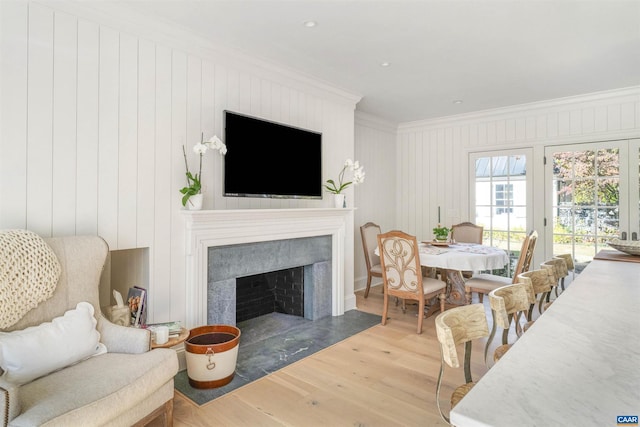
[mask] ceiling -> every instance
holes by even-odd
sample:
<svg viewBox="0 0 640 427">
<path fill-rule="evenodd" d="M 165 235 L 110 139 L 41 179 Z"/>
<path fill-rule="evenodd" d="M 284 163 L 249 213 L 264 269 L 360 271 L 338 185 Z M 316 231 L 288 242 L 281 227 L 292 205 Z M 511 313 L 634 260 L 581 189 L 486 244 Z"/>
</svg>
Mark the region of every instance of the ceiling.
<svg viewBox="0 0 640 427">
<path fill-rule="evenodd" d="M 398 123 L 426 119 L 631 86 L 640 85 L 640 1 L 522 0 L 426 1 L 264 0 L 156 0 L 152 1 L 121 1 L 117 3 L 172 24 L 182 26 L 208 39 L 214 44 L 233 48 L 268 61 L 311 75 L 363 97 L 356 109 Z M 311 19 L 318 24 L 307 28 L 303 23 Z"/>
</svg>

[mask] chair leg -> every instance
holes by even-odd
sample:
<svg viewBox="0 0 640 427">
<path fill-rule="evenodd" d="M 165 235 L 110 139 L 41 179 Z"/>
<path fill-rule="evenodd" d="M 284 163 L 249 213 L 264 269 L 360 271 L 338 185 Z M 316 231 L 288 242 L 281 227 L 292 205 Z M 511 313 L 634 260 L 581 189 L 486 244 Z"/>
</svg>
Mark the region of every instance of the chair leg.
<svg viewBox="0 0 640 427">
<path fill-rule="evenodd" d="M 372 277 L 370 273 L 368 273 L 367 278 L 367 282 L 365 291 L 364 296 L 364 298 L 367 298 L 370 290 L 371 280 L 372 282 Z"/>
<path fill-rule="evenodd" d="M 440 308 L 441 313 L 445 311 L 446 292 L 441 292 L 443 293 L 439 294 Z"/>
<path fill-rule="evenodd" d="M 384 294 L 384 299 L 382 317 L 382 325 L 386 325 L 388 309 L 388 294 L 386 291 Z"/>
<path fill-rule="evenodd" d="M 420 334 L 422 333 L 423 320 L 425 316 L 424 310 L 425 306 L 425 302 L 424 298 L 421 298 L 419 302 L 418 313 L 418 322 L 417 333 Z"/>
</svg>

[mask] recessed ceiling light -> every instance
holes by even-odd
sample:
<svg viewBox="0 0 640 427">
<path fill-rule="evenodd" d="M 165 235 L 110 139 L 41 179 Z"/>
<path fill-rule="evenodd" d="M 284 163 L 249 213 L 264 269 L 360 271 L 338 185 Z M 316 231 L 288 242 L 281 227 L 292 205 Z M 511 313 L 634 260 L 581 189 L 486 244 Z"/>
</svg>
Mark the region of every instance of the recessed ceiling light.
<svg viewBox="0 0 640 427">
<path fill-rule="evenodd" d="M 454 99 L 453 104 L 461 104 L 464 102 L 461 100 L 455 100 Z"/>
<path fill-rule="evenodd" d="M 380 65 L 380 66 L 385 67 L 391 66 L 390 65 L 390 63 L 385 61 L 386 62 L 382 62 Z"/>
<path fill-rule="evenodd" d="M 303 25 L 306 27 L 311 28 L 316 26 L 317 24 L 317 22 L 312 20 L 307 20 L 309 21 L 304 21 Z"/>
</svg>

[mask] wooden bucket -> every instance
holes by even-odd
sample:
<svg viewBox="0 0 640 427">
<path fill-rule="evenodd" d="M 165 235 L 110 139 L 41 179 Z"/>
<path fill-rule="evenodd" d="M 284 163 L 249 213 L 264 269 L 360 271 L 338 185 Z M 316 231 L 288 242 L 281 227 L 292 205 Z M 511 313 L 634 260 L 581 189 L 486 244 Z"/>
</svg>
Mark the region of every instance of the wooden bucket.
<svg viewBox="0 0 640 427">
<path fill-rule="evenodd" d="M 208 325 L 192 329 L 185 343 L 185 355 L 189 382 L 192 387 L 202 389 L 221 387 L 229 383 L 234 377 L 241 331 L 237 327 L 228 325 Z"/>
</svg>

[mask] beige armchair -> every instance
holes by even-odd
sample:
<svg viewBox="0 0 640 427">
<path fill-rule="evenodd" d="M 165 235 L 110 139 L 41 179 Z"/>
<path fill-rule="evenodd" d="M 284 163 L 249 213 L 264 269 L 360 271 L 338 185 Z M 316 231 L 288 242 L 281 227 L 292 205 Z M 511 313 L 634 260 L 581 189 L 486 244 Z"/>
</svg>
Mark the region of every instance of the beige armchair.
<svg viewBox="0 0 640 427">
<path fill-rule="evenodd" d="M 45 239 L 57 257 L 61 268 L 61 274 L 52 296 L 29 311 L 17 323 L 0 331 L 4 332 L 17 331 L 48 322 L 75 308 L 79 302 L 89 302 L 93 307 L 101 344 L 106 346 L 107 352 L 81 361 L 21 385 L 6 381 L 5 377 L 0 377 L 0 422 L 10 426 L 95 426 L 99 425 L 120 426 L 144 425 L 162 415 L 165 425 L 172 425 L 174 377 L 178 370 L 178 358 L 173 349 L 150 349 L 150 334 L 147 330 L 114 325 L 101 315 L 98 286 L 108 251 L 106 241 L 94 235 Z M 49 355 L 42 353 L 43 360 Z"/>
</svg>

